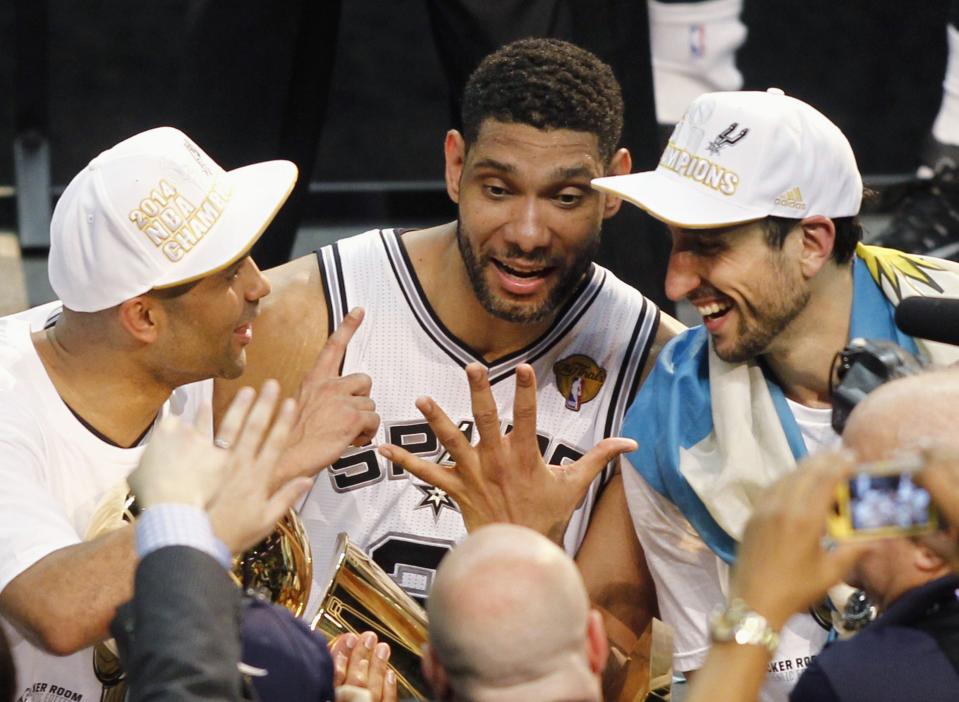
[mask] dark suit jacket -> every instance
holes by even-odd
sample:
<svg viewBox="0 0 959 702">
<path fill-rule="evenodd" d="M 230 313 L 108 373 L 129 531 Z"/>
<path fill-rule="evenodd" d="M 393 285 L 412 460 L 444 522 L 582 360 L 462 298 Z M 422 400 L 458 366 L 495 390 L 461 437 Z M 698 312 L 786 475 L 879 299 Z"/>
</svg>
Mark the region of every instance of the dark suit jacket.
<svg viewBox="0 0 959 702">
<path fill-rule="evenodd" d="M 130 702 L 189 701 L 194 700 L 233 701 L 246 699 L 244 682 L 237 666 L 241 658 L 240 623 L 241 594 L 222 567 L 215 559 L 195 549 L 176 546 L 159 549 L 140 561 L 136 574 L 134 599 L 119 610 L 110 628 L 118 643 L 128 678 Z"/>
<path fill-rule="evenodd" d="M 926 702 L 953 702 L 959 698 L 959 602 L 956 598 L 959 577 L 951 575 L 933 581 L 909 591 L 893 602 L 879 618 L 849 640 L 832 643 L 813 660 L 799 679 L 790 696 L 790 702 L 883 702 L 887 700 Z"/>
</svg>

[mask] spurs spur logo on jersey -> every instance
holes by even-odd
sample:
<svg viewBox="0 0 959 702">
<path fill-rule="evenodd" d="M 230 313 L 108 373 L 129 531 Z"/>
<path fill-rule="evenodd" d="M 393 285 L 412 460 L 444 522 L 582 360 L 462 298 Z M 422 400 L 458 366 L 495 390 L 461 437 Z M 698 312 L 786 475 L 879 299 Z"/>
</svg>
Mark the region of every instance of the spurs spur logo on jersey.
<svg viewBox="0 0 959 702">
<path fill-rule="evenodd" d="M 718 155 L 723 146 L 730 145 L 734 145 L 744 138 L 749 132 L 749 128 L 744 128 L 735 135 L 733 134 L 738 127 L 738 122 L 733 122 L 712 141 L 707 145 L 707 149 L 711 154 Z"/>
</svg>

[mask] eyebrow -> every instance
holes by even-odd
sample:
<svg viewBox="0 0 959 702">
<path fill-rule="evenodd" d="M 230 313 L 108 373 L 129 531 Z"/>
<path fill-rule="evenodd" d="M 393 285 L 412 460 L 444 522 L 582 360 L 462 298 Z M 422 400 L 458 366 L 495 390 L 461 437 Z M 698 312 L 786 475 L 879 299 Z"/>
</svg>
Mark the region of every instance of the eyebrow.
<svg viewBox="0 0 959 702">
<path fill-rule="evenodd" d="M 678 227 L 679 231 L 685 235 L 694 236 L 702 238 L 719 238 L 727 234 L 735 229 L 737 225 L 732 225 L 723 227 L 707 228 L 688 228 Z"/>
<path fill-rule="evenodd" d="M 583 178 L 587 179 L 591 179 L 596 176 L 589 168 L 584 165 L 576 165 L 578 166 L 560 167 L 553 172 L 557 179 L 566 180 L 570 180 Z M 491 158 L 484 158 L 475 163 L 475 168 L 486 168 L 512 174 L 517 172 L 517 169 L 514 165 L 501 162 Z"/>
<path fill-rule="evenodd" d="M 503 163 L 490 158 L 484 158 L 477 162 L 473 167 L 480 168 L 486 168 L 511 173 L 517 172 L 515 166 Z"/>
<path fill-rule="evenodd" d="M 595 177 L 595 174 L 587 167 L 583 165 L 558 168 L 555 172 L 560 179 L 566 180 L 570 180 L 582 178 L 591 179 Z"/>
</svg>

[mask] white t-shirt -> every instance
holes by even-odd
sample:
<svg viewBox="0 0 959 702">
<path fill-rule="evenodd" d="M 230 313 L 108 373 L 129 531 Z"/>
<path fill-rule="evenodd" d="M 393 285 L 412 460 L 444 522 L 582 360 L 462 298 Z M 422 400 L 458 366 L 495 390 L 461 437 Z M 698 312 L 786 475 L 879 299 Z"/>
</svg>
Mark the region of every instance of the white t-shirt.
<svg viewBox="0 0 959 702">
<path fill-rule="evenodd" d="M 122 481 L 137 464 L 144 446 L 122 449 L 103 441 L 82 425 L 62 401 L 45 370 L 30 339 L 31 328 L 42 328 L 47 315 L 59 306 L 52 303 L 16 316 L 0 318 L 0 591 L 7 586 L 11 580 L 51 552 L 82 542 L 102 498 Z M 102 688 L 93 674 L 91 648 L 66 657 L 50 656 L 32 645 L 0 617 L 10 643 L 17 671 L 16 700 L 52 702 L 70 701 L 98 702 Z M 177 388 L 160 413 L 172 412 L 190 420 L 212 396 L 212 380 Z M 212 437 L 212 416 L 208 427 Z"/>
<path fill-rule="evenodd" d="M 708 618 L 712 611 L 727 600 L 729 588 L 729 566 L 711 551 L 677 507 L 650 487 L 635 468 L 626 460 L 623 470 L 625 488 L 631 516 L 655 583 L 661 618 L 674 629 L 674 669 L 678 671 L 695 671 L 703 665 L 710 645 Z M 828 633 L 806 613 L 790 618 L 781 634 L 780 645 L 770 664 L 761 695 L 762 702 L 784 702 L 799 676 L 825 643 Z M 839 442 L 839 437 L 831 428 L 831 410 L 811 408 L 788 401 L 809 453 L 834 448 Z"/>
</svg>

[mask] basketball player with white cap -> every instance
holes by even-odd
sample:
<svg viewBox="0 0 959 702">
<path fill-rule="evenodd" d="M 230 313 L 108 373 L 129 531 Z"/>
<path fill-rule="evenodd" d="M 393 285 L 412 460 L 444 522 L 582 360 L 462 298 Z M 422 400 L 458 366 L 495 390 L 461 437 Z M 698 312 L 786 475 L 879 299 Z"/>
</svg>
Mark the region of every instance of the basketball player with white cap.
<svg viewBox="0 0 959 702">
<path fill-rule="evenodd" d="M 0 320 L 0 609 L 17 664 L 19 699 L 99 700 L 101 686 L 94 677 L 90 645 L 105 638 L 116 607 L 131 597 L 135 559 L 133 530 L 128 525 L 92 539 L 96 512 L 105 498 L 126 496 L 125 476 L 136 466 L 157 419 L 176 414 L 212 435 L 212 377 L 237 377 L 243 370 L 259 302 L 271 289 L 248 253 L 286 199 L 297 177 L 296 167 L 286 160 L 261 163 L 226 172 L 179 130 L 162 127 L 133 136 L 99 155 L 71 181 L 57 204 L 51 223 L 50 280 L 59 301 Z M 334 370 L 317 372 L 311 394 L 335 395 L 337 400 L 300 413 L 300 419 L 354 434 L 342 442 L 301 430 L 310 452 L 338 456 L 352 438 L 374 429 L 378 421 L 356 380 L 337 378 L 336 358 L 325 361 Z M 338 334 L 346 337 L 358 323 L 355 316 Z M 217 437 L 226 448 L 234 437 Z M 290 461 L 306 453 L 288 451 Z"/>
<path fill-rule="evenodd" d="M 839 442 L 831 424 L 830 371 L 833 358 L 854 336 L 893 341 L 913 352 L 939 354 L 897 331 L 891 313 L 903 296 L 940 294 L 957 286 L 959 278 L 948 263 L 862 245 L 858 214 L 864 189 L 853 152 L 841 130 L 811 106 L 771 88 L 768 92 L 709 93 L 694 100 L 676 127 L 655 171 L 593 180 L 594 187 L 633 202 L 666 224 L 674 241 L 665 282 L 669 298 L 690 301 L 704 322 L 669 342 L 629 411 L 623 433 L 640 444 L 622 469 L 630 512 L 654 579 L 662 618 L 675 628 L 674 666 L 678 671 L 695 671 L 702 663 L 710 641 L 706 626 L 710 611 L 725 603 L 729 565 L 734 561 L 736 544 L 761 488 L 794 468 L 797 458 Z M 809 659 L 824 643 L 828 631 L 804 614 L 783 628 L 764 692 L 768 699 L 783 699 Z M 771 643 L 751 612 L 720 611 L 713 638 L 759 645 Z"/>
</svg>

